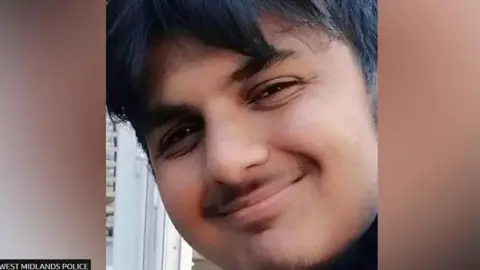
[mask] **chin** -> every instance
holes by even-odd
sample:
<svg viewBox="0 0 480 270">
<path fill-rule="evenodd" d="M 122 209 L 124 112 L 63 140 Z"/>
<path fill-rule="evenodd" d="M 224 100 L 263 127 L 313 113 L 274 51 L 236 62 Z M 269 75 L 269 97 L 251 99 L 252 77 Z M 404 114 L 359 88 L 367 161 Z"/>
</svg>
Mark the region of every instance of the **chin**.
<svg viewBox="0 0 480 270">
<path fill-rule="evenodd" d="M 282 227 L 272 228 L 250 238 L 246 250 L 247 256 L 242 268 L 236 268 L 243 270 L 299 270 L 322 269 L 340 269 L 344 270 L 344 268 L 331 268 L 330 266 L 340 260 L 344 261 L 353 260 L 356 255 L 352 256 L 351 247 L 357 243 L 366 232 L 367 227 L 360 231 L 356 230 L 336 227 L 340 230 L 324 230 L 321 232 L 312 225 L 316 223 L 310 223 L 305 219 L 303 223 L 296 226 Z M 376 256 L 376 252 L 372 252 L 372 256 Z M 376 232 L 372 234 L 376 238 Z M 348 256 L 344 255 L 348 250 Z M 349 267 L 345 269 L 357 269 Z"/>
<path fill-rule="evenodd" d="M 242 270 L 246 269 L 251 270 L 268 270 L 273 269 L 278 270 L 307 269 L 311 269 L 312 266 L 326 264 L 341 252 L 345 244 L 333 243 L 330 241 L 324 241 L 315 237 L 300 237 L 298 230 L 272 229 L 252 237 L 249 242 L 247 253 L 248 266 L 245 266 Z M 346 243 L 345 239 L 343 242 Z"/>
</svg>

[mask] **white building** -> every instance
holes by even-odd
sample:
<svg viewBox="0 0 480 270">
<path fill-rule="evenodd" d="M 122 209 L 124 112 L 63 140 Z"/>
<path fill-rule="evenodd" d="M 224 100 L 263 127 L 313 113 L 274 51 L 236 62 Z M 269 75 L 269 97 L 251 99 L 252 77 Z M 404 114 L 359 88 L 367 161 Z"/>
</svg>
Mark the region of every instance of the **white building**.
<svg viewBox="0 0 480 270">
<path fill-rule="evenodd" d="M 106 119 L 106 197 L 107 201 L 106 210 L 106 262 L 107 266 L 112 266 L 113 262 L 113 238 L 114 212 L 115 189 L 116 179 L 116 167 L 118 144 L 118 133 L 116 125 L 110 121 L 109 116 Z"/>
<path fill-rule="evenodd" d="M 123 125 L 115 125 L 107 117 L 106 126 L 106 195 L 107 199 L 106 214 L 106 261 L 108 270 L 129 270 L 133 269 L 146 270 L 214 270 L 218 269 L 195 252 L 191 248 L 180 236 L 173 226 L 164 209 L 153 178 L 148 170 L 146 157 L 138 146 L 133 130 Z"/>
</svg>

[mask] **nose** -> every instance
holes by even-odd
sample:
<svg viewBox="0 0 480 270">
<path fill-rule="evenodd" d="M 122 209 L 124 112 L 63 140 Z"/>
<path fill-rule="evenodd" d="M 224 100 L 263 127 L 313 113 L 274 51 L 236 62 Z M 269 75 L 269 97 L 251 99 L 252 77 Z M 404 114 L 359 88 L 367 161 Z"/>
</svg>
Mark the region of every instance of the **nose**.
<svg viewBox="0 0 480 270">
<path fill-rule="evenodd" d="M 205 157 L 206 169 L 210 179 L 229 186 L 242 186 L 247 184 L 246 181 L 250 178 L 254 178 L 252 171 L 263 164 L 268 160 L 269 152 L 267 145 L 262 140 L 261 130 L 255 126 L 252 122 L 245 119 L 241 120 L 238 116 L 236 119 L 230 119 L 227 121 L 220 121 L 208 125 L 205 136 Z"/>
</svg>

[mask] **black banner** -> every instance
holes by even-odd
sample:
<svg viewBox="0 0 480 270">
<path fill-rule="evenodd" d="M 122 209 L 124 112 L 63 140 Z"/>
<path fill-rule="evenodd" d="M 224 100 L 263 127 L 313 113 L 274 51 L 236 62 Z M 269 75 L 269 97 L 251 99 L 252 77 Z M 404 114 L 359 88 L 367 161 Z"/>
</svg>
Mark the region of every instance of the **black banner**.
<svg viewBox="0 0 480 270">
<path fill-rule="evenodd" d="M 0 259 L 0 270 L 91 270 L 91 260 L 29 260 L 16 260 Z"/>
</svg>

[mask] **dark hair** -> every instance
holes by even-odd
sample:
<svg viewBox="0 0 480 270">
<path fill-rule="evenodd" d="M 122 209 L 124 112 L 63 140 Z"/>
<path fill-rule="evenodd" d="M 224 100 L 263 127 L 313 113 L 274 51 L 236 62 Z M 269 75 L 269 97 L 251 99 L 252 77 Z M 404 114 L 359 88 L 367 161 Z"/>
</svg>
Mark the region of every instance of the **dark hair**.
<svg viewBox="0 0 480 270">
<path fill-rule="evenodd" d="M 376 123 L 376 111 L 377 32 L 377 0 L 196 0 L 111 0 L 107 5 L 107 94 L 106 98 L 108 111 L 114 120 L 129 121 L 137 133 L 140 142 L 145 149 L 145 143 L 139 131 L 146 98 L 144 92 L 145 75 L 144 58 L 152 40 L 163 40 L 181 35 L 191 37 L 207 45 L 232 50 L 243 55 L 252 57 L 261 56 L 271 53 L 273 49 L 265 40 L 260 29 L 258 20 L 260 15 L 267 14 L 281 18 L 295 26 L 321 27 L 330 37 L 342 39 L 352 47 L 362 68 L 366 83 L 372 97 L 374 119 Z"/>
</svg>

